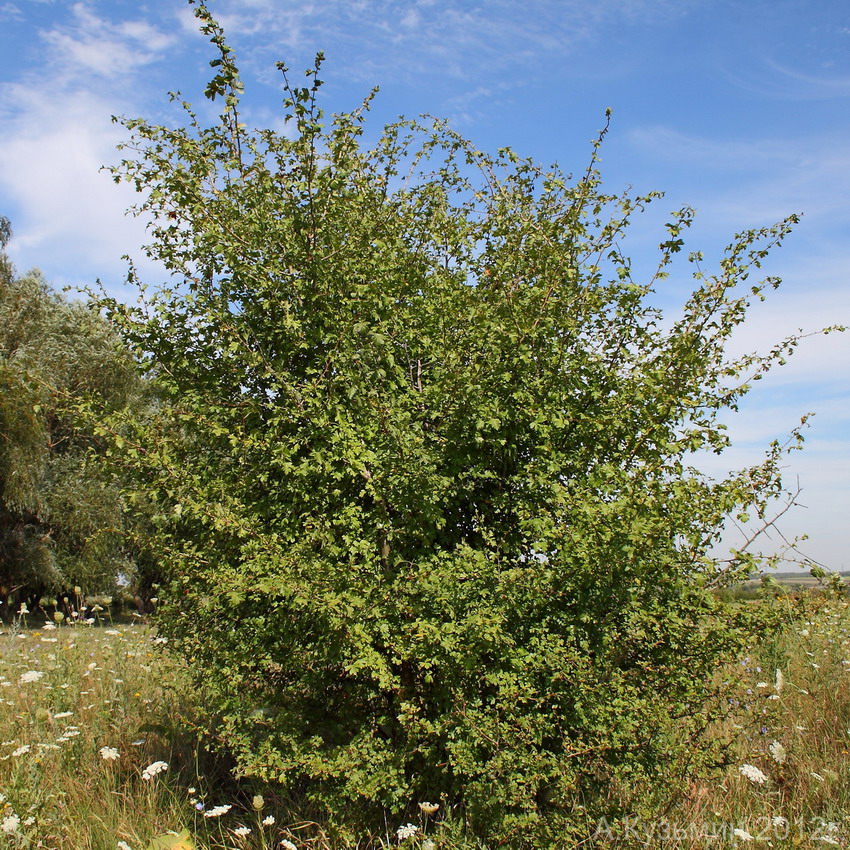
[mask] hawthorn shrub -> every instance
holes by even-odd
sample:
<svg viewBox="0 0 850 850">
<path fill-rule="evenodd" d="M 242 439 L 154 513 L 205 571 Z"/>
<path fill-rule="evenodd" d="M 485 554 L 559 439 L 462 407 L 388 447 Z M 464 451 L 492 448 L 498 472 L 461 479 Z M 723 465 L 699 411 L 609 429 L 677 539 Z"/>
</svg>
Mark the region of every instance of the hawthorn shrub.
<svg viewBox="0 0 850 850">
<path fill-rule="evenodd" d="M 713 673 L 764 625 L 764 613 L 718 600 L 711 588 L 734 581 L 759 561 L 748 544 L 721 561 L 710 555 L 730 514 L 768 518 L 769 502 L 783 493 L 779 465 L 788 446 L 771 445 L 761 463 L 717 482 L 693 467 L 694 452 L 722 452 L 730 443 L 719 420 L 798 339 L 787 339 L 767 354 L 730 358 L 724 349 L 750 306 L 779 280 L 751 281 L 767 251 L 784 238 L 794 219 L 736 236 L 713 275 L 691 254 L 692 292 L 674 319 L 663 316 L 654 293 L 680 252 L 691 209 L 672 215 L 652 279 L 637 282 L 620 247 L 631 217 L 653 198 L 604 193 L 593 157 L 579 180 L 505 150 L 489 156 L 437 120 L 399 121 L 367 149 L 361 137 L 368 106 L 326 121 L 317 103 L 319 60 L 302 88 L 286 84 L 285 114 L 294 133 L 247 129 L 239 119 L 239 75 L 222 30 L 201 5 L 199 23 L 219 51 L 207 96 L 223 102 L 220 122 L 206 128 L 186 104 L 187 125 L 176 129 L 124 118 L 134 154 L 113 171 L 144 195 L 137 210 L 152 216 L 150 254 L 174 275 L 174 284 L 145 292 L 139 307 L 103 302 L 158 391 L 158 402 L 135 421 L 105 422 L 116 460 L 137 476 L 140 501 L 155 503 L 156 547 L 170 587 L 160 622 L 174 650 L 192 659 L 199 704 L 243 774 L 282 785 L 355 834 L 430 799 L 461 815 L 472 836 L 508 846 L 563 846 L 610 804 L 611 788 L 632 788 L 677 763 L 695 771 L 710 760 L 711 744 L 698 736 L 715 709 Z"/>
</svg>

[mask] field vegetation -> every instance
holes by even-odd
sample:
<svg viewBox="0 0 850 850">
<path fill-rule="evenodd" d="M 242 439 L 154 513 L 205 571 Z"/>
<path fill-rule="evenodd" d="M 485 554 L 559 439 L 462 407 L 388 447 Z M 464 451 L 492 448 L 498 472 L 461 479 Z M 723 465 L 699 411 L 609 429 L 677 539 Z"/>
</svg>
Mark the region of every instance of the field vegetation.
<svg viewBox="0 0 850 850">
<path fill-rule="evenodd" d="M 172 847 L 205 850 L 277 848 L 469 848 L 486 846 L 465 834 L 462 818 L 441 798 L 410 801 L 404 815 L 386 823 L 385 830 L 355 839 L 335 837 L 332 825 L 321 821 L 305 800 L 282 792 L 279 786 L 232 778 L 227 758 L 210 752 L 208 732 L 199 722 L 188 673 L 195 660 L 169 657 L 165 639 L 139 617 L 123 622 L 42 622 L 22 614 L 0 637 L 0 795 L 0 847 L 52 850 L 142 850 Z M 779 848 L 847 847 L 850 836 L 850 606 L 842 596 L 781 597 L 775 604 L 785 609 L 785 626 L 775 638 L 753 646 L 736 662 L 719 671 L 725 703 L 720 722 L 705 731 L 713 740 L 717 766 L 686 782 L 675 769 L 657 778 L 654 787 L 610 788 L 611 817 L 586 821 L 584 847 L 734 847 L 752 843 Z"/>
</svg>

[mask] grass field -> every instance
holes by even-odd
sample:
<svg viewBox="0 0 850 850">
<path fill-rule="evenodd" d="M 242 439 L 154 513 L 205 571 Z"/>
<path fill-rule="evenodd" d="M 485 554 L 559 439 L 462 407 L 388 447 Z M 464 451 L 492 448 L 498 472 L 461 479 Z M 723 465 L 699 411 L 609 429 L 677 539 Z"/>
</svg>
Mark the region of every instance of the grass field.
<svg viewBox="0 0 850 850">
<path fill-rule="evenodd" d="M 273 790 L 230 779 L 225 763 L 207 753 L 203 734 L 193 730 L 191 693 L 183 664 L 168 657 L 165 643 L 142 621 L 123 625 L 18 623 L 0 637 L 0 847 L 75 850 L 274 848 L 338 848 L 325 830 Z M 668 776 L 669 805 L 660 813 L 599 822 L 584 847 L 734 847 L 748 844 L 781 848 L 850 847 L 850 610 L 846 601 L 813 601 L 805 619 L 793 622 L 779 641 L 753 648 L 749 655 L 722 673 L 732 713 L 712 734 L 731 741 L 729 767 L 717 775 L 684 787 Z M 413 800 L 406 818 L 387 824 L 385 835 L 364 837 L 358 847 L 454 848 L 479 846 L 458 837 L 458 821 L 442 807 L 430 815 Z"/>
</svg>

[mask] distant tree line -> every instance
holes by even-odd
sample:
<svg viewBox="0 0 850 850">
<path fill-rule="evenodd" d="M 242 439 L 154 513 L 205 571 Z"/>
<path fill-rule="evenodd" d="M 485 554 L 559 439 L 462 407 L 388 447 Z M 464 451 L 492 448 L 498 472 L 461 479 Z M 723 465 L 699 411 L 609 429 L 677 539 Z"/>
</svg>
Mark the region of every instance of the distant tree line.
<svg viewBox="0 0 850 850">
<path fill-rule="evenodd" d="M 99 443 L 83 414 L 88 399 L 114 412 L 140 401 L 143 391 L 131 358 L 109 325 L 89 302 L 70 300 L 52 290 L 38 270 L 18 275 L 5 251 L 12 232 L 9 220 L 0 216 L 0 617 L 7 622 L 25 604 L 32 612 L 43 598 L 60 598 L 77 586 L 82 594 L 115 591 L 118 580 L 134 581 L 138 551 L 131 542 L 128 518 L 117 482 L 98 465 Z"/>
</svg>

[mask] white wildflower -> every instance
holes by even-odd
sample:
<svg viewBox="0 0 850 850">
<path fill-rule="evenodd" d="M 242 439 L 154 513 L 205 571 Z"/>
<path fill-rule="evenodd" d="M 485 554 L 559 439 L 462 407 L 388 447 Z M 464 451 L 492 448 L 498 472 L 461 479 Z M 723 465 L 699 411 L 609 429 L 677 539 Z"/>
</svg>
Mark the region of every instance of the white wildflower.
<svg viewBox="0 0 850 850">
<path fill-rule="evenodd" d="M 168 764 L 163 761 L 156 761 L 146 767 L 142 773 L 142 779 L 149 782 L 154 776 L 168 769 Z"/>
<path fill-rule="evenodd" d="M 251 831 L 251 829 L 244 825 L 240 826 L 233 830 L 234 834 L 241 837 L 247 836 Z"/>
<path fill-rule="evenodd" d="M 16 833 L 20 825 L 20 818 L 14 813 L 4 818 L 0 824 L 0 830 L 7 834 L 11 834 Z"/>
<path fill-rule="evenodd" d="M 408 823 L 399 827 L 397 830 L 397 837 L 399 842 L 406 840 L 408 838 L 413 837 L 418 832 L 419 828 L 412 824 Z"/>
<path fill-rule="evenodd" d="M 54 719 L 61 719 L 69 717 L 73 715 L 73 711 L 65 711 L 54 714 Z"/>
<path fill-rule="evenodd" d="M 29 752 L 31 748 L 30 745 L 22 745 L 13 751 L 11 754 L 14 758 L 25 754 Z"/>
<path fill-rule="evenodd" d="M 203 813 L 205 818 L 212 818 L 219 817 L 227 813 L 233 806 L 229 804 L 222 805 L 216 806 L 209 810 Z"/>
<path fill-rule="evenodd" d="M 418 805 L 423 814 L 427 815 L 431 815 L 435 813 L 439 808 L 439 804 L 428 802 L 420 802 Z"/>
<path fill-rule="evenodd" d="M 740 766 L 739 770 L 742 775 L 750 781 L 756 784 L 764 784 L 768 778 L 758 767 L 750 764 L 744 764 Z"/>
<path fill-rule="evenodd" d="M 123 841 L 119 841 L 117 844 L 117 850 L 132 850 L 132 849 L 129 844 Z"/>
<path fill-rule="evenodd" d="M 24 684 L 39 681 L 44 675 L 44 671 L 39 671 L 31 670 L 21 674 L 19 681 L 20 684 Z"/>
<path fill-rule="evenodd" d="M 51 631 L 56 629 L 57 627 L 54 623 L 50 622 L 46 622 L 42 628 L 46 631 Z"/>
<path fill-rule="evenodd" d="M 771 756 L 776 763 L 781 765 L 786 761 L 787 755 L 786 749 L 780 741 L 773 741 L 768 748 Z"/>
<path fill-rule="evenodd" d="M 101 747 L 99 751 L 102 759 L 108 761 L 112 760 L 116 760 L 120 758 L 120 754 L 118 750 L 113 747 L 105 746 Z"/>
<path fill-rule="evenodd" d="M 780 815 L 772 816 L 771 822 L 773 826 L 778 827 L 784 827 L 788 825 L 788 819 Z"/>
<path fill-rule="evenodd" d="M 753 840 L 753 836 L 748 832 L 744 829 L 736 828 L 733 832 L 734 836 L 739 839 L 743 841 L 748 842 Z"/>
<path fill-rule="evenodd" d="M 268 815 L 262 821 L 263 826 L 270 826 L 274 824 L 275 820 L 274 816 Z"/>
<path fill-rule="evenodd" d="M 286 839 L 284 839 L 280 842 L 279 847 L 283 848 L 283 850 L 297 850 L 296 845 L 292 842 Z"/>
<path fill-rule="evenodd" d="M 824 777 L 820 774 L 813 771 L 812 771 L 810 775 L 815 779 L 820 782 L 824 782 L 825 781 Z"/>
</svg>

